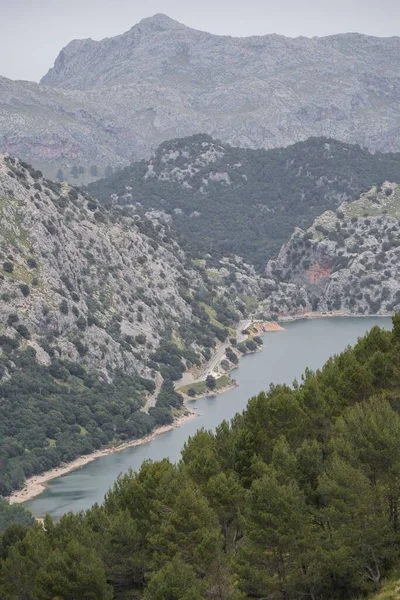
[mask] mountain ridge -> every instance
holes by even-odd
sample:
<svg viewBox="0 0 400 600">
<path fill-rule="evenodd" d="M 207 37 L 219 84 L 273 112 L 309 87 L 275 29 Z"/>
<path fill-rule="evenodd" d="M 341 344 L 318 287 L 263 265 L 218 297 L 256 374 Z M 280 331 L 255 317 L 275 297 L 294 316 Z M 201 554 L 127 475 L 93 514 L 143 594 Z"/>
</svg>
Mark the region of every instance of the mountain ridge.
<svg viewBox="0 0 400 600">
<path fill-rule="evenodd" d="M 55 179 L 60 168 L 59 178 L 87 183 L 104 174 L 106 167 L 118 168 L 133 161 L 148 157 L 162 141 L 204 132 L 231 145 L 252 148 L 282 147 L 314 136 L 324 136 L 382 151 L 400 151 L 400 80 L 396 68 L 400 51 L 400 38 L 375 38 L 360 34 L 340 34 L 323 38 L 287 38 L 275 34 L 237 38 L 198 31 L 160 14 L 142 21 L 123 34 L 101 40 L 75 40 L 64 48 L 40 84 L 2 80 L 0 87 L 0 152 L 9 151 L 32 163 Z"/>
<path fill-rule="evenodd" d="M 326 138 L 312 138 L 285 148 L 265 150 L 242 149 L 219 141 L 205 134 L 170 141 L 162 143 L 149 160 L 132 164 L 112 176 L 89 185 L 89 192 L 103 202 L 140 205 L 145 209 L 161 210 L 167 213 L 184 247 L 201 257 L 210 252 L 216 260 L 224 256 L 239 255 L 262 272 L 269 258 L 273 258 L 291 235 L 295 226 L 307 228 L 317 216 L 327 209 L 335 210 L 344 200 L 352 200 L 375 184 L 380 184 L 387 180 L 400 180 L 400 154 L 373 154 L 356 146 Z"/>
</svg>

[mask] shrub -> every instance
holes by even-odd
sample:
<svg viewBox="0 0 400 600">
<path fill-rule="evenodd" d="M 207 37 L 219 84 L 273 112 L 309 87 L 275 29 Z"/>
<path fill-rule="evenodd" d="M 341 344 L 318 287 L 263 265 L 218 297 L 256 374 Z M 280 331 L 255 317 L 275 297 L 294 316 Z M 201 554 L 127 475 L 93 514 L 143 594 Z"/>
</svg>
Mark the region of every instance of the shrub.
<svg viewBox="0 0 400 600">
<path fill-rule="evenodd" d="M 27 264 L 30 269 L 36 269 L 37 267 L 37 261 L 33 258 L 29 258 L 28 257 Z"/>
<path fill-rule="evenodd" d="M 29 296 L 30 292 L 30 289 L 28 285 L 26 284 L 20 284 L 19 289 L 20 287 L 21 292 L 25 298 L 26 297 Z"/>
<path fill-rule="evenodd" d="M 19 319 L 18 315 L 14 313 L 12 313 L 8 316 L 7 320 L 7 324 L 10 326 L 14 325 L 12 324 L 18 321 Z"/>
<path fill-rule="evenodd" d="M 60 312 L 66 315 L 67 315 L 69 311 L 67 301 L 64 299 L 63 299 L 59 306 L 59 308 Z"/>
<path fill-rule="evenodd" d="M 257 350 L 257 344 L 252 340 L 247 340 L 245 343 L 245 344 L 248 349 L 249 350 L 253 352 L 253 351 Z"/>
<path fill-rule="evenodd" d="M 77 327 L 82 331 L 84 331 L 85 330 L 87 326 L 87 322 L 85 318 L 81 315 L 77 320 L 76 323 Z"/>
<path fill-rule="evenodd" d="M 75 376 L 76 377 L 84 379 L 86 375 L 86 372 L 84 368 L 78 363 L 69 363 L 67 367 L 71 375 Z"/>
<path fill-rule="evenodd" d="M 233 348 L 228 347 L 226 350 L 226 356 L 228 360 L 232 363 L 236 365 L 238 362 L 238 358 L 236 354 L 232 349 Z"/>
<path fill-rule="evenodd" d="M 76 340 L 73 342 L 80 356 L 83 357 L 88 351 L 88 347 L 83 344 L 80 340 Z"/>
<path fill-rule="evenodd" d="M 8 261 L 7 261 L 3 263 L 3 270 L 9 273 L 12 273 L 14 269 L 14 267 L 12 263 Z"/>
<path fill-rule="evenodd" d="M 14 338 L 10 338 L 10 337 L 4 335 L 0 335 L 0 344 L 3 348 L 3 349 L 7 346 L 11 348 L 9 349 L 14 349 L 18 348 L 20 344 L 18 340 Z"/>
<path fill-rule="evenodd" d="M 208 375 L 205 381 L 206 385 L 210 390 L 214 390 L 216 387 L 216 382 L 215 378 L 211 375 Z"/>
<path fill-rule="evenodd" d="M 17 326 L 16 329 L 19 334 L 26 339 L 30 339 L 30 335 L 29 331 L 25 325 L 21 324 Z"/>
<path fill-rule="evenodd" d="M 93 325 L 95 325 L 99 327 L 101 327 L 101 322 L 93 315 L 88 315 L 87 322 L 89 327 Z"/>
<path fill-rule="evenodd" d="M 49 220 L 46 224 L 45 222 L 44 225 L 49 233 L 52 235 L 55 235 L 56 231 L 56 228 L 54 224 Z"/>
<path fill-rule="evenodd" d="M 87 204 L 88 209 L 93 212 L 98 208 L 98 205 L 96 201 L 92 199 L 90 199 Z"/>
</svg>

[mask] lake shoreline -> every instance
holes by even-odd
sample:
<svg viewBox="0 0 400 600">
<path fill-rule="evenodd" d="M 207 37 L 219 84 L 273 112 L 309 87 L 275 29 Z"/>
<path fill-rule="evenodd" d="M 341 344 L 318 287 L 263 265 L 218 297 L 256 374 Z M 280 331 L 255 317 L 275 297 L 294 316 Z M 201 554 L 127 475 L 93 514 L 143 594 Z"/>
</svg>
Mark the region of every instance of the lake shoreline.
<svg viewBox="0 0 400 600">
<path fill-rule="evenodd" d="M 87 455 L 82 456 L 68 463 L 27 479 L 22 489 L 13 491 L 9 496 L 4 498 L 11 504 L 26 503 L 42 493 L 46 488 L 46 484 L 51 481 L 78 469 L 100 458 L 134 447 L 151 442 L 156 437 L 174 429 L 199 416 L 197 410 L 188 407 L 188 403 L 192 404 L 197 400 L 211 396 L 218 396 L 240 385 L 233 380 L 232 383 L 212 392 L 207 392 L 193 398 L 184 394 L 187 413 L 175 419 L 172 424 L 159 427 L 154 430 L 148 436 L 122 443 L 117 446 L 95 451 Z M 284 331 L 284 327 L 279 327 L 278 322 L 292 322 L 323 318 L 391 318 L 393 314 L 377 315 L 357 315 L 341 312 L 332 312 L 322 313 L 310 311 L 293 315 L 282 315 L 277 322 L 256 320 L 251 322 L 248 327 L 258 324 L 266 327 L 261 333 L 266 333 L 276 331 Z M 233 366 L 229 373 L 233 372 L 240 364 Z M 249 355 L 263 350 L 262 346 L 258 351 L 247 353 Z"/>
<path fill-rule="evenodd" d="M 118 446 L 97 450 L 90 454 L 81 456 L 74 460 L 61 466 L 57 467 L 38 475 L 31 477 L 26 480 L 23 488 L 15 491 L 4 499 L 11 504 L 17 504 L 24 503 L 31 500 L 42 493 L 46 488 L 46 484 L 51 481 L 78 469 L 98 459 L 130 448 L 149 443 L 157 437 L 174 429 L 183 425 L 187 422 L 195 418 L 199 415 L 195 410 L 187 408 L 187 413 L 175 419 L 173 423 L 168 425 L 162 426 L 155 429 L 147 436 L 119 444 Z"/>
<path fill-rule="evenodd" d="M 244 354 L 237 351 L 238 364 L 234 364 L 222 374 L 214 372 L 219 367 L 226 354 L 219 355 L 222 349 L 225 351 L 229 344 L 225 342 L 219 345 L 209 360 L 198 368 L 194 370 L 190 369 L 185 372 L 180 380 L 175 383 L 175 389 L 179 393 L 189 402 L 206 397 L 223 394 L 239 385 L 232 379 L 230 384 L 217 389 L 204 391 L 195 396 L 189 396 L 184 389 L 205 381 L 208 374 L 213 375 L 216 379 L 227 374 L 228 378 L 232 372 L 237 369 L 243 356 L 253 354 L 262 350 L 262 346 L 255 350 L 250 350 Z M 284 329 L 278 322 L 257 319 L 255 320 L 246 320 L 243 329 L 253 329 L 243 336 L 240 324 L 236 327 L 236 334 L 238 342 L 242 342 L 248 339 L 266 333 L 284 331 Z M 187 375 L 193 376 L 193 380 L 189 383 L 182 383 Z M 210 369 L 210 364 L 213 365 Z"/>
<path fill-rule="evenodd" d="M 279 316 L 278 321 L 286 323 L 289 322 L 294 322 L 302 320 L 306 320 L 324 318 L 322 319 L 329 318 L 392 318 L 394 313 L 376 314 L 355 314 L 338 311 L 339 312 L 328 312 L 324 313 L 318 312 L 308 311 L 303 313 L 298 313 L 295 315 L 285 315 Z"/>
<path fill-rule="evenodd" d="M 47 483 L 62 476 L 72 472 L 100 458 L 134 447 L 151 442 L 156 437 L 174 429 L 197 417 L 199 413 L 194 409 L 188 407 L 187 404 L 208 396 L 222 394 L 239 386 L 236 382 L 232 381 L 231 385 L 227 385 L 213 393 L 207 392 L 194 398 L 183 394 L 185 401 L 185 405 L 187 414 L 174 419 L 172 424 L 159 427 L 155 429 L 148 435 L 142 438 L 137 439 L 122 443 L 114 447 L 110 447 L 95 451 L 89 454 L 81 456 L 68 463 L 63 463 L 62 465 L 26 479 L 24 485 L 21 489 L 13 491 L 10 495 L 4 498 L 11 504 L 19 504 L 27 502 L 33 499 L 45 491 Z"/>
<path fill-rule="evenodd" d="M 184 397 L 185 403 L 192 403 L 204 398 L 218 396 L 238 387 L 240 386 L 236 381 L 232 380 L 230 384 L 222 387 L 223 388 L 212 390 L 208 390 L 202 394 L 192 397 L 182 392 L 178 392 Z"/>
<path fill-rule="evenodd" d="M 303 313 L 298 313 L 294 315 L 280 315 L 277 321 L 256 320 L 250 321 L 246 328 L 257 327 L 257 332 L 252 332 L 250 336 L 261 335 L 259 334 L 285 331 L 284 327 L 280 326 L 278 322 L 289 323 L 305 320 L 332 318 L 392 318 L 393 314 L 356 315 L 349 313 L 339 311 L 335 312 L 330 311 L 325 313 L 319 312 L 308 311 Z M 179 392 L 179 388 L 176 390 L 184 396 L 185 403 L 191 403 L 206 397 L 211 397 L 221 395 L 232 389 L 240 386 L 235 380 L 231 380 L 231 384 L 225 386 L 219 389 L 209 390 L 194 397 L 189 396 L 184 392 Z M 227 373 L 230 377 L 232 372 L 237 369 L 243 356 L 254 354 L 263 350 L 263 345 L 256 350 L 250 351 L 243 355 L 238 356 L 239 362 L 231 367 Z M 206 371 L 203 371 L 204 379 Z M 215 357 L 218 353 L 218 350 L 214 355 Z"/>
</svg>

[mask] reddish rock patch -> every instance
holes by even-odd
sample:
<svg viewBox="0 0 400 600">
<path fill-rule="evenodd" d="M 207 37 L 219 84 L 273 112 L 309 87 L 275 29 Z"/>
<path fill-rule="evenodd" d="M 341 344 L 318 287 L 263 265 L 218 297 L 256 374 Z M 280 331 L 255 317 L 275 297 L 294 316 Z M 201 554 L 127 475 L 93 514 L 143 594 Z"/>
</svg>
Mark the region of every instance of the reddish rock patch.
<svg viewBox="0 0 400 600">
<path fill-rule="evenodd" d="M 320 282 L 325 279 L 329 278 L 332 272 L 332 267 L 323 265 L 319 263 L 316 263 L 312 266 L 311 266 L 307 272 L 307 276 L 310 283 L 316 284 Z"/>
</svg>

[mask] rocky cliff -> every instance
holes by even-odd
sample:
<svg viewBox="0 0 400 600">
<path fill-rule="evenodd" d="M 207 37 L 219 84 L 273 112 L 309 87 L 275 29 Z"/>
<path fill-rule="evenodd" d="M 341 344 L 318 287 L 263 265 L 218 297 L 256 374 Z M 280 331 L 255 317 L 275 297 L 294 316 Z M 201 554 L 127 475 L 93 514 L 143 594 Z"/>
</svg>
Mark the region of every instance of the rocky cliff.
<svg viewBox="0 0 400 600">
<path fill-rule="evenodd" d="M 106 166 L 116 166 L 147 155 L 164 140 L 205 132 L 231 144 L 251 148 L 284 146 L 312 136 L 326 136 L 384 151 L 399 151 L 400 89 L 397 66 L 400 47 L 400 38 L 375 38 L 357 34 L 344 34 L 321 38 L 287 38 L 277 35 L 243 38 L 223 37 L 191 29 L 163 15 L 156 15 L 140 22 L 124 34 L 99 41 L 75 40 L 60 52 L 53 67 L 39 85 L 1 80 L 0 150 L 10 149 L 42 166 L 54 176 L 60 165 L 66 177 L 71 177 L 73 167 L 85 169 L 85 174 L 79 172 L 79 179 L 87 182 L 89 166 L 97 166 L 101 176 Z"/>
<path fill-rule="evenodd" d="M 271 278 L 268 305 L 274 314 L 292 314 L 311 310 L 320 312 L 337 311 L 358 315 L 369 314 L 391 314 L 400 308 L 400 190 L 397 184 L 386 183 L 381 187 L 372 189 L 354 202 L 342 204 L 336 212 L 329 211 L 319 216 L 307 231 L 297 229 L 287 244 L 283 246 L 276 260 L 269 261 L 265 275 Z"/>
</svg>

